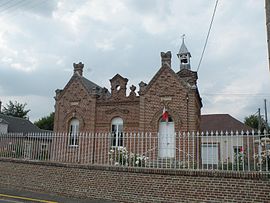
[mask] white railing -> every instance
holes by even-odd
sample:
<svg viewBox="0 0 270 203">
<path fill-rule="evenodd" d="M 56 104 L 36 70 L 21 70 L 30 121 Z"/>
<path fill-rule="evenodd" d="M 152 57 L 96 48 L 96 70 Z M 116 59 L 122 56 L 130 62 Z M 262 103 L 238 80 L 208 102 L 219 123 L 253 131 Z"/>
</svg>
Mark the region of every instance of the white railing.
<svg viewBox="0 0 270 203">
<path fill-rule="evenodd" d="M 64 133 L 30 133 L 26 135 L 17 133 L 9 134 L 0 134 L 0 157 L 13 158 L 31 160 L 37 160 L 66 163 L 109 165 L 115 165 L 123 167 L 169 168 L 176 169 L 201 170 L 252 171 L 258 171 L 269 172 L 270 168 L 270 140 L 269 136 L 266 132 L 262 133 L 251 132 L 234 132 L 189 133 L 183 132 L 170 135 L 155 133 L 122 133 L 117 135 L 109 133 L 81 133 L 77 135 Z"/>
</svg>

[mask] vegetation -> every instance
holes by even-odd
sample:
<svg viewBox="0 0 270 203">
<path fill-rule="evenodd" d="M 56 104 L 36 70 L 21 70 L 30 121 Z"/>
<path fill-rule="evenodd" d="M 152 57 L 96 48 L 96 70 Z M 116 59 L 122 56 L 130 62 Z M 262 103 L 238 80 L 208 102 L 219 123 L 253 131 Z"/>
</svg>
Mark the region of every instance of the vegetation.
<svg viewBox="0 0 270 203">
<path fill-rule="evenodd" d="M 270 138 L 262 138 L 259 143 L 261 151 L 261 153 L 255 154 L 255 157 L 254 157 L 257 163 L 257 169 L 265 171 L 265 170 L 269 171 L 270 169 Z"/>
<path fill-rule="evenodd" d="M 112 149 L 109 152 L 110 163 L 113 165 L 118 166 L 123 166 L 140 167 L 144 167 L 146 164 L 148 157 L 142 156 L 144 155 L 135 154 L 131 152 L 128 152 L 126 148 L 124 147 L 116 147 Z"/>
<path fill-rule="evenodd" d="M 257 115 L 251 115 L 247 117 L 245 117 L 244 123 L 250 127 L 254 129 L 264 131 L 266 128 L 267 126 L 269 130 L 269 127 L 265 120 L 261 117 L 260 117 Z M 260 130 L 259 127 L 259 122 L 260 124 Z"/>
<path fill-rule="evenodd" d="M 5 105 L 2 111 L 3 114 L 12 116 L 17 117 L 24 118 L 28 118 L 28 117 L 27 113 L 28 114 L 30 110 L 28 109 L 26 110 L 25 108 L 27 104 L 26 103 L 22 104 L 16 101 L 15 102 L 9 101 L 9 103 Z"/>
<path fill-rule="evenodd" d="M 53 130 L 54 124 L 54 112 L 53 112 L 51 113 L 50 114 L 50 115 L 43 117 L 34 123 L 37 126 L 41 129 L 48 130 Z"/>
<path fill-rule="evenodd" d="M 19 158 L 23 158 L 23 147 L 21 145 L 17 144 L 9 144 L 9 145 L 1 149 L 0 156 L 1 157 L 6 157 Z"/>
</svg>

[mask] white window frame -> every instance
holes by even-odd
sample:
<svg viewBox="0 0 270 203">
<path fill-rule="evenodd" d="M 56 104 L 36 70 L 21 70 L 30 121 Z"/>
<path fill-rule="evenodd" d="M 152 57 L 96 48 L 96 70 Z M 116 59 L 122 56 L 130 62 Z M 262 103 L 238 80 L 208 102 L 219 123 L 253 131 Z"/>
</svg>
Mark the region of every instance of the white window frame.
<svg viewBox="0 0 270 203">
<path fill-rule="evenodd" d="M 123 146 L 123 119 L 120 117 L 114 117 L 116 118 L 112 119 L 111 126 L 111 146 L 114 147 L 118 147 Z"/>
<path fill-rule="evenodd" d="M 205 165 L 205 164 L 210 165 L 218 165 L 219 161 L 219 147 L 218 143 L 204 143 L 201 145 L 202 155 L 202 164 Z M 204 156 L 203 157 L 203 153 L 205 153 L 206 156 Z M 215 149 L 217 151 L 212 151 Z M 216 154 L 213 153 L 216 152 Z M 213 154 L 210 154 L 211 153 Z M 213 156 L 210 156 L 211 155 Z"/>
<path fill-rule="evenodd" d="M 79 120 L 77 118 L 73 118 L 70 122 L 69 129 L 69 146 L 78 146 L 79 139 L 78 135 L 79 137 Z"/>
</svg>

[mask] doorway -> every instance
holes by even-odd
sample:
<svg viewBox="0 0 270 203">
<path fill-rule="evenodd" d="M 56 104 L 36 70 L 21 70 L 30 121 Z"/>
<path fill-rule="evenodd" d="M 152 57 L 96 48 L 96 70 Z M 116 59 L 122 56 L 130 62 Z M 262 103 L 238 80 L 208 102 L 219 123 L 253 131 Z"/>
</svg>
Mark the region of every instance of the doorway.
<svg viewBox="0 0 270 203">
<path fill-rule="evenodd" d="M 175 129 L 174 122 L 170 116 L 169 117 L 167 121 L 165 121 L 161 119 L 159 123 L 159 157 L 162 158 L 174 158 L 175 156 Z"/>
</svg>

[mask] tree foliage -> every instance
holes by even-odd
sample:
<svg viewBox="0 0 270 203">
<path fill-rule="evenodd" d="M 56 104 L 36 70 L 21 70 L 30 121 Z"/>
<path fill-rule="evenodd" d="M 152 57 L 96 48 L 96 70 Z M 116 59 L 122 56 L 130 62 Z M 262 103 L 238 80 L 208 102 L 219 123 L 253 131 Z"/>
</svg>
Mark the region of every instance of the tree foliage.
<svg viewBox="0 0 270 203">
<path fill-rule="evenodd" d="M 51 113 L 50 114 L 50 115 L 43 117 L 34 123 L 37 126 L 41 129 L 48 130 L 53 130 L 54 124 L 54 112 L 53 112 Z"/>
<path fill-rule="evenodd" d="M 9 103 L 5 105 L 2 111 L 3 114 L 12 116 L 17 117 L 24 118 L 28 118 L 27 114 L 29 113 L 30 109 L 25 109 L 27 104 L 26 103 L 22 104 L 16 101 L 15 102 L 9 101 Z"/>
<path fill-rule="evenodd" d="M 263 117 L 259 117 L 258 115 L 251 115 L 247 117 L 245 117 L 244 123 L 250 127 L 257 130 L 259 129 L 259 130 L 264 131 L 268 125 L 267 126 L 265 119 L 264 121 Z M 259 122 L 260 123 L 260 130 L 259 128 Z"/>
</svg>

